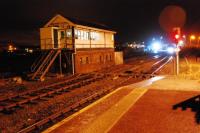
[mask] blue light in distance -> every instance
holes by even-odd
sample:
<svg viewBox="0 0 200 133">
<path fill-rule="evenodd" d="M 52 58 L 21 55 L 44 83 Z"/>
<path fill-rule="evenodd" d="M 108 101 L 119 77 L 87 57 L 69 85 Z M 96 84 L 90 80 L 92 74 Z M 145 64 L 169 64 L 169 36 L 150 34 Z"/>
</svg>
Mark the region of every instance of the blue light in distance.
<svg viewBox="0 0 200 133">
<path fill-rule="evenodd" d="M 160 49 L 161 51 L 162 46 L 161 48 L 161 43 L 159 42 L 154 42 L 152 45 L 152 49 L 156 54 Z"/>
<path fill-rule="evenodd" d="M 175 50 L 173 47 L 169 47 L 168 46 L 167 51 L 169 54 L 173 54 L 175 51 Z"/>
</svg>

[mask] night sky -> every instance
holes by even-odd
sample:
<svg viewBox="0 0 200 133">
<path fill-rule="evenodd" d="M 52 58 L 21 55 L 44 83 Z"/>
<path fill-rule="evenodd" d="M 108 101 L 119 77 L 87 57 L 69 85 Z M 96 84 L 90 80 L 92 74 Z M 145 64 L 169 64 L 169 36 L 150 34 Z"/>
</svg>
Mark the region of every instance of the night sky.
<svg viewBox="0 0 200 133">
<path fill-rule="evenodd" d="M 122 43 L 130 41 L 135 41 L 139 40 L 142 41 L 146 40 L 154 35 L 157 35 L 164 32 L 160 27 L 158 19 L 161 12 L 166 6 L 171 5 L 179 5 L 186 11 L 187 15 L 187 21 L 184 28 L 186 32 L 191 32 L 193 29 L 196 32 L 200 31 L 200 0 L 1 0 L 0 3 L 0 43 L 4 43 L 10 40 L 19 45 L 39 45 L 39 28 L 43 26 L 50 18 L 57 14 L 59 14 L 70 17 L 93 22 L 98 22 L 107 25 L 113 29 L 118 32 L 116 39 L 117 42 Z"/>
</svg>

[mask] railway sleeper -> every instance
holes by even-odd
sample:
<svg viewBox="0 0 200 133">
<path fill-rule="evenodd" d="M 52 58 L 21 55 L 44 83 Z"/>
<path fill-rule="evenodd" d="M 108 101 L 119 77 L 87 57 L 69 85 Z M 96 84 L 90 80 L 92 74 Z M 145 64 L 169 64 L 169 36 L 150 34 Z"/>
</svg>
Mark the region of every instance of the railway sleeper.
<svg viewBox="0 0 200 133">
<path fill-rule="evenodd" d="M 53 98 L 54 96 L 50 94 L 46 95 L 45 97 L 49 98 Z"/>
<path fill-rule="evenodd" d="M 43 97 L 36 100 L 42 101 L 46 101 L 50 100 L 46 98 L 48 97 Z"/>
<path fill-rule="evenodd" d="M 146 79 L 147 77 L 148 76 L 144 74 L 140 77 L 142 77 L 142 79 Z"/>
<path fill-rule="evenodd" d="M 79 88 L 82 86 L 79 84 L 75 84 L 77 85 L 72 86 L 72 89 Z"/>
<path fill-rule="evenodd" d="M 38 103 L 38 102 L 34 100 L 35 101 L 31 100 L 33 101 L 29 101 L 27 104 L 33 105 L 37 105 Z"/>
<path fill-rule="evenodd" d="M 0 103 L 0 106 L 5 106 L 9 104 L 5 102 L 1 102 L 3 103 Z"/>
<path fill-rule="evenodd" d="M 37 94 L 35 93 L 32 93 L 28 95 L 32 96 L 37 96 Z"/>
<path fill-rule="evenodd" d="M 59 95 L 64 94 L 60 91 L 56 91 L 55 94 Z"/>
<path fill-rule="evenodd" d="M 15 111 L 15 109 L 13 108 L 4 108 L 1 112 L 4 114 L 9 115 L 14 113 Z"/>
<path fill-rule="evenodd" d="M 28 98 L 24 98 L 20 97 L 21 98 L 18 98 L 14 99 L 16 98 L 12 99 L 12 102 L 19 102 Z"/>
<path fill-rule="evenodd" d="M 44 89 L 39 92 L 44 93 L 45 93 L 49 91 L 50 90 Z"/>
<path fill-rule="evenodd" d="M 14 108 L 19 109 L 24 109 L 25 107 L 25 106 L 21 104 L 17 104 Z"/>
</svg>

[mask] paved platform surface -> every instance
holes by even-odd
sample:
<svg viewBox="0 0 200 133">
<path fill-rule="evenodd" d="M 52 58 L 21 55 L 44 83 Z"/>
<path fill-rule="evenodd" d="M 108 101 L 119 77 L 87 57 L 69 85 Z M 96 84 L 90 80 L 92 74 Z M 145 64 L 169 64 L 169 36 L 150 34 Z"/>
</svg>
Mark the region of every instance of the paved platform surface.
<svg viewBox="0 0 200 133">
<path fill-rule="evenodd" d="M 200 109 L 193 112 L 189 109 L 183 111 L 179 108 L 175 109 L 172 109 L 173 105 L 184 101 L 197 95 L 200 95 L 200 85 L 199 81 L 195 81 L 181 80 L 167 77 L 169 78 L 159 80 L 163 77 L 157 77 L 152 79 L 131 85 L 120 88 L 96 102 L 73 115 L 50 128 L 43 132 L 48 133 L 71 133 L 69 132 L 99 133 L 107 132 L 114 133 L 127 133 L 131 132 L 136 133 L 172 133 L 170 132 L 181 133 L 200 133 L 200 124 L 197 124 L 197 121 L 200 115 Z M 154 83 L 151 85 L 152 81 Z"/>
<path fill-rule="evenodd" d="M 196 117 L 200 112 L 196 111 L 192 112 L 189 108 L 185 111 L 180 108 L 175 109 L 177 110 L 172 109 L 173 105 L 200 94 L 199 92 L 195 92 L 173 91 L 151 90 L 150 90 L 140 99 L 139 99 L 137 103 L 129 109 L 126 113 L 112 128 L 109 132 L 110 133 L 122 133 L 120 132 L 127 133 L 181 133 L 200 133 L 200 125 L 197 124 L 196 121 L 197 118 Z"/>
</svg>

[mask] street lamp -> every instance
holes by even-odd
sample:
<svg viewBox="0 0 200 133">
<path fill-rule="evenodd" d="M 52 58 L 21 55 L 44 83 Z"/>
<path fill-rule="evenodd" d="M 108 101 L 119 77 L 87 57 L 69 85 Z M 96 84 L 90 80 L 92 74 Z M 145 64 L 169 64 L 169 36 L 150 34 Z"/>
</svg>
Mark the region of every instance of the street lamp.
<svg viewBox="0 0 200 133">
<path fill-rule="evenodd" d="M 192 44 L 192 40 L 195 40 L 196 38 L 196 36 L 195 35 L 191 35 L 190 38 L 190 46 Z"/>
<path fill-rule="evenodd" d="M 200 43 L 200 35 L 198 38 L 198 46 Z"/>
</svg>

